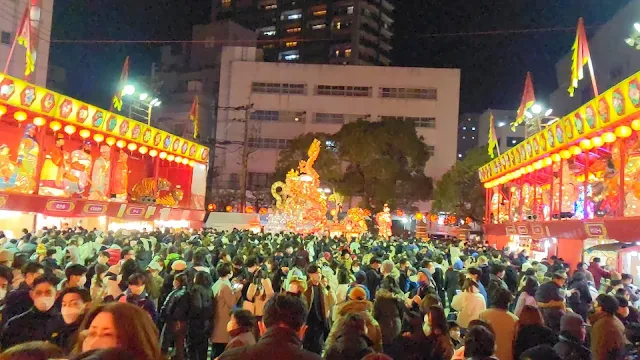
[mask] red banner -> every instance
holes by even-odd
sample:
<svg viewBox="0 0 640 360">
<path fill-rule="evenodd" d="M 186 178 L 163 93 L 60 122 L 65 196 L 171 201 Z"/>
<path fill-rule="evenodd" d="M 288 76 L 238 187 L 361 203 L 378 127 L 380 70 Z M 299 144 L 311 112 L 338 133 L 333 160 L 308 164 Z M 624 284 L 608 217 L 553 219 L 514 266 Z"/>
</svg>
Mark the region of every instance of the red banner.
<svg viewBox="0 0 640 360">
<path fill-rule="evenodd" d="M 199 222 L 204 221 L 205 211 L 199 210 L 172 208 L 152 205 L 95 201 L 82 199 L 62 198 L 34 195 L 6 193 L 0 193 L 0 210 L 42 213 L 47 216 L 68 217 L 90 217 L 107 216 L 127 220 L 142 220 L 146 221 L 159 220 L 185 220 Z"/>
</svg>

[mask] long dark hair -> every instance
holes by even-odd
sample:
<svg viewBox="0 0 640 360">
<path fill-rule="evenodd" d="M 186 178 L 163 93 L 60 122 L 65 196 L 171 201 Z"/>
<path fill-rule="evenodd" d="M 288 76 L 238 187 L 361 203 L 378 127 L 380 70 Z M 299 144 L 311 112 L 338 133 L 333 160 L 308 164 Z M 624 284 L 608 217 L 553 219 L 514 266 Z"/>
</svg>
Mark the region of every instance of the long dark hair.
<svg viewBox="0 0 640 360">
<path fill-rule="evenodd" d="M 522 289 L 522 292 L 526 292 L 527 294 L 534 297 L 537 290 L 539 285 L 537 280 L 533 277 L 529 276 L 527 276 L 525 282 L 525 283 Z"/>
<path fill-rule="evenodd" d="M 446 316 L 444 311 L 442 307 L 433 305 L 428 308 L 428 315 L 431 320 L 430 326 L 433 334 L 448 336 L 448 324 Z"/>
</svg>

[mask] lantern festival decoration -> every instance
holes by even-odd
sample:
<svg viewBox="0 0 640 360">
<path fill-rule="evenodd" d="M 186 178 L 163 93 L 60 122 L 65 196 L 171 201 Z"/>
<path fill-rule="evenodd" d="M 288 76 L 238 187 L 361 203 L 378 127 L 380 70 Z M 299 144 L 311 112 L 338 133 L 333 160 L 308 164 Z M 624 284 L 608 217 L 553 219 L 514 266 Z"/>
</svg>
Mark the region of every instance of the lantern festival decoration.
<svg viewBox="0 0 640 360">
<path fill-rule="evenodd" d="M 378 226 L 378 232 L 379 236 L 384 238 L 389 239 L 391 235 L 391 229 L 392 221 L 390 211 L 388 204 L 384 204 L 383 211 L 376 214 L 376 222 Z"/>
</svg>

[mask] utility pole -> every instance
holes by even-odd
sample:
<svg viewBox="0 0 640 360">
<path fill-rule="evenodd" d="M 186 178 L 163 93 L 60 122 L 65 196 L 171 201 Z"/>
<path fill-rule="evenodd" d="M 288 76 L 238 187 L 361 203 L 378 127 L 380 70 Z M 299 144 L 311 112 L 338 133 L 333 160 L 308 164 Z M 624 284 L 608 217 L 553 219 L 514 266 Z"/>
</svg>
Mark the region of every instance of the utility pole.
<svg viewBox="0 0 640 360">
<path fill-rule="evenodd" d="M 246 198 L 248 171 L 248 163 L 250 151 L 249 146 L 249 128 L 250 112 L 254 104 L 249 104 L 243 107 L 245 111 L 244 125 L 243 140 L 242 163 L 241 182 L 241 212 L 244 213 L 246 206 Z"/>
</svg>

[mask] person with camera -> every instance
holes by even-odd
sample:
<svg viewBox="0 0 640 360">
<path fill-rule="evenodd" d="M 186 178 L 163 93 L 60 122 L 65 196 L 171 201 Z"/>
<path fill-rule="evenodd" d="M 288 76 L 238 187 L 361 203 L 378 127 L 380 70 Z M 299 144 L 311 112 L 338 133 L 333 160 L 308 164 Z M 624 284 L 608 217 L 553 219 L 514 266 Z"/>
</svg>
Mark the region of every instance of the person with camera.
<svg viewBox="0 0 640 360">
<path fill-rule="evenodd" d="M 267 276 L 264 270 L 258 267 L 253 274 L 253 278 L 247 289 L 246 295 L 246 299 L 243 303 L 243 308 L 251 312 L 259 321 L 262 317 L 264 312 L 264 307 L 266 303 L 274 294 L 274 292 L 271 281 Z"/>
</svg>

